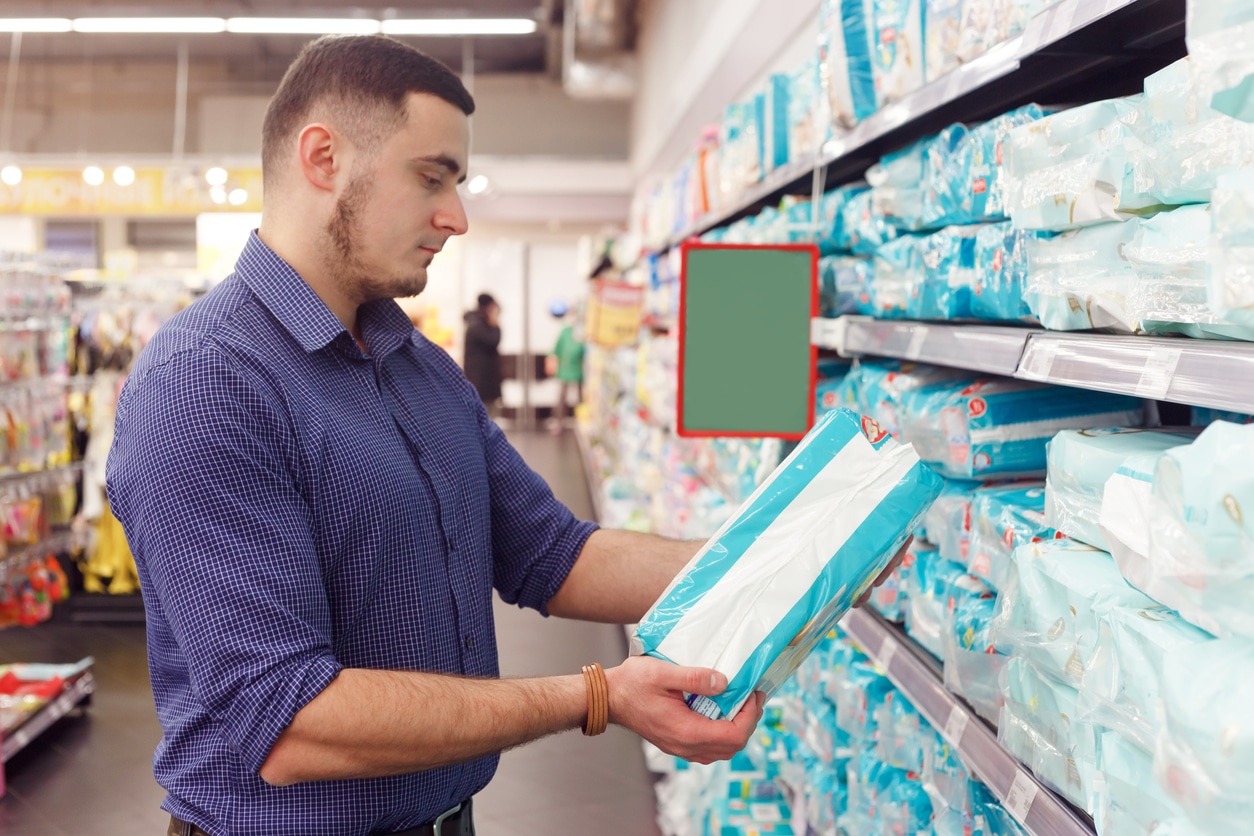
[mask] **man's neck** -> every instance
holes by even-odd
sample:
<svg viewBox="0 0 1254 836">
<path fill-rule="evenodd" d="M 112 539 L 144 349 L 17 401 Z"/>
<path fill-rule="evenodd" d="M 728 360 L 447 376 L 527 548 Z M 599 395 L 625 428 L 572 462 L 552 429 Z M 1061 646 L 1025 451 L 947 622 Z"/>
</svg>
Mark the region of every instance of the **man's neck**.
<svg viewBox="0 0 1254 836">
<path fill-rule="evenodd" d="M 326 270 L 316 244 L 305 241 L 297 235 L 287 234 L 282 223 L 268 223 L 264 217 L 257 233 L 260 240 L 293 268 L 340 321 L 361 346 L 362 336 L 359 331 L 358 312 L 359 302 L 346 295 L 340 286 Z"/>
</svg>

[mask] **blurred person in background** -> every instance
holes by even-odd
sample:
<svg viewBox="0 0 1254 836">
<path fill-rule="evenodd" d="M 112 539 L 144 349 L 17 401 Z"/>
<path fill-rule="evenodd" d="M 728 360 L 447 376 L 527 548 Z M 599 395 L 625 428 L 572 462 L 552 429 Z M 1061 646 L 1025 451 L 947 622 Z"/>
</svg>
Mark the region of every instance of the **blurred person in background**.
<svg viewBox="0 0 1254 836">
<path fill-rule="evenodd" d="M 500 417 L 502 375 L 499 348 L 501 334 L 499 321 L 500 311 L 499 305 L 490 294 L 482 293 L 477 297 L 477 307 L 465 315 L 466 326 L 463 368 L 466 376 L 474 386 L 490 417 L 495 420 Z"/>
<path fill-rule="evenodd" d="M 550 313 L 562 326 L 554 349 L 546 358 L 546 375 L 556 378 L 560 384 L 559 393 L 555 408 L 554 418 L 549 429 L 555 435 L 560 435 L 564 427 L 570 391 L 573 387 L 577 395 L 577 403 L 582 402 L 584 344 L 575 334 L 573 313 L 564 301 L 558 299 L 550 307 Z"/>
</svg>

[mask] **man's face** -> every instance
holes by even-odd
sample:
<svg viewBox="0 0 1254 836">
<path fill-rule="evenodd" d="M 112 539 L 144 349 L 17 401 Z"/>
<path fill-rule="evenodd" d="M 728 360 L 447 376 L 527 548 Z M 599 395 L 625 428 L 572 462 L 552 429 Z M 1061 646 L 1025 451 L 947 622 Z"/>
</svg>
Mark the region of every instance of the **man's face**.
<svg viewBox="0 0 1254 836">
<path fill-rule="evenodd" d="M 406 124 L 384 140 L 376 154 L 355 158 L 349 180 L 338 195 L 335 210 L 326 228 L 326 250 L 324 254 L 330 273 L 350 297 L 361 303 L 377 299 L 414 296 L 426 287 L 427 269 L 450 236 L 465 233 L 468 224 L 456 185 L 464 179 L 468 159 L 469 129 L 467 117 L 457 107 L 429 94 L 410 94 Z"/>
</svg>

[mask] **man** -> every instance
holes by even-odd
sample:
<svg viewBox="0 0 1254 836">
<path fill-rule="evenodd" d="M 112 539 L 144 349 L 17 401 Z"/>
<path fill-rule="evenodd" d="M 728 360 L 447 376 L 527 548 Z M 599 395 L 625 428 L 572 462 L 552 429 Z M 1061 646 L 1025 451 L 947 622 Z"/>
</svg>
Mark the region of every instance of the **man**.
<svg viewBox="0 0 1254 836">
<path fill-rule="evenodd" d="M 545 359 L 546 374 L 558 380 L 560 385 L 551 431 L 555 435 L 560 435 L 564 428 L 570 390 L 574 390 L 578 400 L 582 402 L 583 363 L 585 348 L 582 342 L 576 337 L 570 309 L 564 301 L 558 299 L 550 307 L 550 313 L 561 327 L 560 333 L 553 350 Z"/>
<path fill-rule="evenodd" d="M 336 37 L 314 41 L 295 59 L 268 108 L 263 127 L 264 213 L 232 276 L 166 324 L 141 356 L 119 400 L 115 439 L 108 467 L 109 497 L 134 551 L 144 592 L 152 684 L 164 735 L 153 759 L 174 834 L 277 836 L 473 833 L 468 801 L 491 780 L 500 751 L 564 730 L 617 722 L 674 754 L 703 762 L 726 758 L 742 748 L 762 712 L 756 698 L 732 721 L 709 721 L 686 708 L 682 693 L 715 694 L 727 685 L 722 674 L 635 657 L 605 672 L 605 690 L 581 675 L 499 680 L 491 604 L 493 587 L 506 601 L 564 617 L 624 623 L 638 620 L 696 549 L 692 544 L 608 530 L 575 519 L 512 449 L 453 360 L 415 331 L 393 299 L 422 291 L 430 264 L 448 238 L 467 229 L 456 186 L 466 175 L 471 98 L 451 71 L 417 51 L 384 37 Z"/>
<path fill-rule="evenodd" d="M 497 419 L 500 407 L 502 375 L 499 348 L 501 334 L 499 322 L 500 307 L 491 295 L 484 293 L 478 296 L 476 309 L 467 313 L 464 318 L 466 324 L 463 369 L 487 409 L 490 418 Z"/>
</svg>

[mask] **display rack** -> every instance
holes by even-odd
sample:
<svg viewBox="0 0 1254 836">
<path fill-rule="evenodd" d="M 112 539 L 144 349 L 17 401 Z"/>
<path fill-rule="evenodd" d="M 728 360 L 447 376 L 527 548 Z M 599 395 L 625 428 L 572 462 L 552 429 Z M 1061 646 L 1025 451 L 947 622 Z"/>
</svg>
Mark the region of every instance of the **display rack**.
<svg viewBox="0 0 1254 836">
<path fill-rule="evenodd" d="M 812 342 L 819 347 L 833 349 L 846 356 L 871 355 L 917 361 L 1040 382 L 1077 387 L 1245 413 L 1254 413 L 1254 387 L 1234 385 L 1236 381 L 1254 381 L 1254 344 L 1227 341 L 1044 331 L 1025 327 L 874 320 L 867 317 L 849 316 L 812 321 Z"/>
<path fill-rule="evenodd" d="M 842 627 L 961 757 L 974 774 L 1033 836 L 1091 836 L 1094 831 L 1092 822 L 1043 785 L 1011 754 L 998 743 L 996 734 L 966 703 L 944 687 L 939 665 L 897 627 L 866 608 L 850 610 L 842 622 Z"/>
<path fill-rule="evenodd" d="M 577 420 L 575 423 L 574 434 L 577 444 L 594 515 L 596 520 L 600 521 L 602 517 L 600 478 L 598 476 L 598 470 L 589 439 Z"/>
<path fill-rule="evenodd" d="M 657 252 L 665 252 L 681 242 L 755 212 L 789 194 L 814 196 L 857 178 L 885 154 L 954 123 L 982 121 L 1033 101 L 1056 102 L 1101 98 L 1139 90 L 1139 81 L 1152 72 L 1184 55 L 1185 0 L 1063 0 L 1032 19 L 1023 33 L 997 46 L 862 121 L 849 132 L 826 142 L 819 154 L 776 169 L 724 210 L 708 215 L 667 239 Z M 1126 88 L 1128 78 L 1137 80 L 1137 90 Z"/>
<path fill-rule="evenodd" d="M 89 656 L 79 662 L 82 671 L 67 680 L 63 692 L 11 730 L 0 729 L 0 797 L 5 793 L 4 765 L 28 746 L 56 722 L 85 701 L 94 691 L 94 679 L 92 671 L 93 659 Z"/>
</svg>

